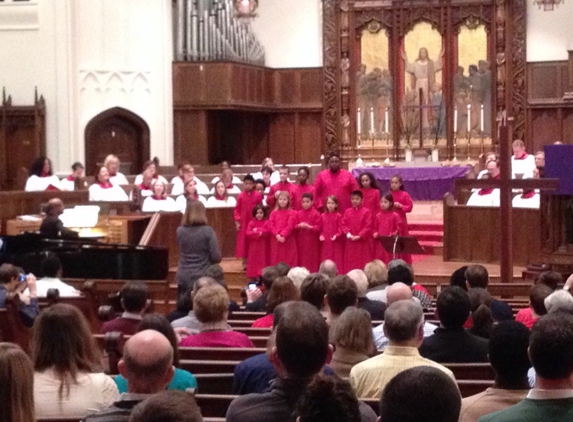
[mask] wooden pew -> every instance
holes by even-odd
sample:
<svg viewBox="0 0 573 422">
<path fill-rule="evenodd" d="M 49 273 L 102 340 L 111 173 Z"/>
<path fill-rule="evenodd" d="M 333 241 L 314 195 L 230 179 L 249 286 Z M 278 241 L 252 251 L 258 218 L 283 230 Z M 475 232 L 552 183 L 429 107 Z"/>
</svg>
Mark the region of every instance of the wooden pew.
<svg viewBox="0 0 573 422">
<path fill-rule="evenodd" d="M 444 364 L 444 366 L 451 370 L 454 374 L 456 380 L 482 380 L 493 381 L 495 378 L 495 373 L 490 363 L 450 363 L 448 364 Z"/>
<path fill-rule="evenodd" d="M 24 351 L 29 352 L 30 348 L 31 330 L 21 322 L 19 308 L 20 302 L 18 296 L 8 295 L 6 298 L 6 309 L 0 309 L 0 341 L 18 344 Z"/>
<path fill-rule="evenodd" d="M 218 373 L 216 374 L 194 374 L 198 384 L 198 393 L 203 394 L 233 394 L 233 389 L 234 373 Z"/>
<path fill-rule="evenodd" d="M 253 356 L 266 352 L 266 348 L 214 348 L 200 347 L 202 348 L 194 347 L 193 348 L 187 347 L 181 347 L 179 350 L 179 355 L 181 360 L 205 360 L 228 361 L 226 360 L 235 361 L 242 361 Z"/>
</svg>

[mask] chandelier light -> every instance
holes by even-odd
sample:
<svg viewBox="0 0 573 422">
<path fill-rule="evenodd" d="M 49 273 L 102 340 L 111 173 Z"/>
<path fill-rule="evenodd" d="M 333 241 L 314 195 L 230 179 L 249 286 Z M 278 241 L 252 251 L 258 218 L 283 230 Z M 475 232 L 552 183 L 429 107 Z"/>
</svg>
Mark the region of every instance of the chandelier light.
<svg viewBox="0 0 573 422">
<path fill-rule="evenodd" d="M 233 0 L 233 4 L 235 11 L 235 15 L 241 22 L 246 23 L 250 22 L 257 16 L 256 11 L 258 7 L 258 0 Z"/>
<path fill-rule="evenodd" d="M 537 5 L 540 9 L 542 6 L 544 11 L 550 11 L 554 10 L 554 7 L 559 4 L 565 1 L 563 0 L 533 0 L 533 4 Z"/>
</svg>

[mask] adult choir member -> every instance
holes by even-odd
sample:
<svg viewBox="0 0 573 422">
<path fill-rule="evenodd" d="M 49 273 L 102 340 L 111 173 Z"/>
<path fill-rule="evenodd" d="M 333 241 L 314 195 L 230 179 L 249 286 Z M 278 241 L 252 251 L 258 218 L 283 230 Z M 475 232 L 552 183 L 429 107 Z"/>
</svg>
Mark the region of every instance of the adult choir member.
<svg viewBox="0 0 573 422">
<path fill-rule="evenodd" d="M 302 195 L 306 193 L 310 193 L 314 195 L 314 185 L 307 183 L 310 175 L 310 168 L 306 166 L 298 168 L 297 176 L 298 184 L 293 185 L 292 192 L 293 209 L 297 211 L 302 209 Z M 316 203 L 314 206 L 316 207 Z"/>
<path fill-rule="evenodd" d="M 229 195 L 225 186 L 224 182 L 221 180 L 215 183 L 214 190 L 215 191 L 214 195 L 208 198 L 206 205 L 207 208 L 213 208 L 232 207 L 236 206 L 236 199 Z"/>
<path fill-rule="evenodd" d="M 247 255 L 246 232 L 248 225 L 252 218 L 252 214 L 254 207 L 262 202 L 262 195 L 254 189 L 255 184 L 253 176 L 249 175 L 246 175 L 243 180 L 244 191 L 240 193 L 237 199 L 237 203 L 234 209 L 234 219 L 237 231 L 236 257 L 246 259 Z"/>
<path fill-rule="evenodd" d="M 184 193 L 176 198 L 175 203 L 176 204 L 175 208 L 183 213 L 185 213 L 186 208 L 189 201 L 198 201 L 206 205 L 206 199 L 201 195 L 197 193 L 194 180 L 189 180 L 185 186 Z"/>
<path fill-rule="evenodd" d="M 525 178 L 532 178 L 536 167 L 535 160 L 534 156 L 527 153 L 525 149 L 525 145 L 523 141 L 519 140 L 515 140 L 512 145 L 513 151 L 513 156 L 511 157 L 512 175 L 513 178 L 517 178 L 517 175 L 520 174 Z"/>
<path fill-rule="evenodd" d="M 142 197 L 145 197 L 153 195 L 153 190 L 152 185 L 153 187 L 154 180 L 160 180 L 158 179 L 154 179 L 152 174 L 148 171 L 147 171 L 143 173 L 142 181 L 137 186 L 139 190 Z"/>
<path fill-rule="evenodd" d="M 497 156 L 495 152 L 487 152 L 484 158 L 484 166 L 486 166 L 489 161 L 497 161 Z M 476 178 L 478 179 L 482 179 L 488 172 L 486 168 L 485 168 L 479 172 Z"/>
<path fill-rule="evenodd" d="M 329 160 L 329 168 L 320 172 L 317 176 L 314 184 L 315 190 L 315 199 L 318 210 L 323 210 L 326 204 L 327 197 L 330 195 L 336 196 L 339 202 L 339 210 L 342 214 L 347 209 L 351 207 L 351 202 L 350 197 L 352 192 L 359 189 L 357 182 L 349 171 L 341 168 L 340 163 L 340 155 L 336 153 L 331 153 Z"/>
<path fill-rule="evenodd" d="M 351 193 L 352 206 L 344 212 L 342 222 L 342 233 L 347 237 L 344 258 L 344 272 L 346 273 L 354 269 L 363 269 L 367 263 L 372 260 L 372 249 L 370 240 L 372 235 L 372 219 L 370 210 L 363 206 L 363 196 L 361 190 L 357 190 Z"/>
<path fill-rule="evenodd" d="M 145 172 L 146 173 L 151 175 L 152 179 L 160 179 L 163 183 L 168 184 L 167 180 L 162 176 L 157 173 L 157 166 L 155 161 L 149 160 L 144 163 L 142 173 L 136 176 L 134 184 L 138 185 L 142 183 Z"/>
<path fill-rule="evenodd" d="M 275 169 L 273 160 L 269 157 L 267 157 L 262 161 L 261 170 L 252 176 L 256 179 L 265 179 L 263 174 L 265 170 L 270 170 L 269 174 L 269 178 L 267 186 L 271 186 L 280 181 L 280 177 L 278 172 Z"/>
<path fill-rule="evenodd" d="M 118 185 L 114 185 L 110 180 L 109 172 L 106 167 L 101 167 L 96 177 L 97 182 L 89 187 L 89 201 L 128 201 L 128 197 L 125 191 Z"/>
<path fill-rule="evenodd" d="M 58 177 L 52 173 L 52 167 L 51 160 L 45 156 L 41 156 L 34 161 L 29 171 L 29 176 L 26 182 L 25 191 L 60 190 L 60 181 Z"/>
<path fill-rule="evenodd" d="M 512 208 L 522 208 L 539 209 L 540 205 L 540 195 L 538 190 L 533 189 L 529 190 L 525 190 L 520 194 L 514 197 L 512 201 Z"/>
<path fill-rule="evenodd" d="M 142 212 L 161 212 L 159 211 L 172 212 L 177 211 L 175 202 L 172 197 L 167 196 L 166 191 L 166 187 L 164 183 L 159 180 L 155 180 L 152 187 L 153 191 L 153 195 L 146 197 L 143 203 L 142 208 Z"/>
<path fill-rule="evenodd" d="M 65 178 L 60 181 L 60 190 L 71 191 L 75 190 L 76 184 L 76 180 L 81 180 L 84 176 L 84 166 L 79 162 L 75 162 L 72 166 L 72 174 Z"/>
<path fill-rule="evenodd" d="M 118 157 L 113 154 L 109 154 L 105 159 L 103 164 L 108 170 L 110 177 L 110 181 L 115 185 L 127 185 L 128 181 L 126 177 L 119 171 L 120 165 L 120 161 Z"/>
<path fill-rule="evenodd" d="M 500 206 L 500 194 L 499 189 L 489 188 L 483 188 L 474 192 L 470 197 L 466 204 L 466 205 L 471 206 Z M 489 161 L 486 166 L 488 173 L 483 179 L 489 178 L 494 179 L 500 179 L 500 172 L 499 165 L 497 161 Z"/>
<path fill-rule="evenodd" d="M 201 195 L 205 195 L 209 193 L 209 189 L 205 183 L 200 180 L 196 175 L 195 177 L 194 167 L 188 163 L 184 163 L 179 166 L 178 171 L 178 176 L 175 176 L 171 181 L 172 186 L 171 194 L 175 195 L 179 195 L 183 194 L 185 185 L 187 181 L 191 180 L 195 181 L 197 193 Z"/>
<path fill-rule="evenodd" d="M 289 193 L 290 197 L 293 197 L 292 191 L 294 187 L 294 185 L 288 181 L 289 172 L 289 168 L 284 165 L 279 168 L 279 182 L 274 184 L 270 187 L 268 196 L 267 197 L 267 203 L 270 209 L 274 209 L 278 195 L 283 191 Z"/>
<path fill-rule="evenodd" d="M 232 168 L 231 167 L 228 161 L 224 161 L 220 163 L 221 172 L 221 174 L 224 170 Z M 236 176 L 233 176 L 232 183 L 235 184 L 240 184 L 241 182 L 240 178 Z M 215 176 L 211 181 L 212 185 L 216 183 L 220 180 L 220 176 Z"/>
<path fill-rule="evenodd" d="M 42 222 L 40 228 L 40 234 L 45 237 L 54 239 L 58 238 L 69 239 L 78 239 L 78 233 L 72 230 L 65 228 L 63 222 L 58 218 L 64 211 L 64 204 L 62 200 L 58 198 L 53 198 L 49 200 L 45 210 L 46 216 Z"/>
<path fill-rule="evenodd" d="M 409 236 L 409 231 L 406 214 L 412 212 L 413 206 L 413 202 L 411 197 L 404 189 L 402 177 L 398 175 L 394 175 L 391 179 L 390 186 L 391 191 L 394 201 L 394 210 L 400 218 L 400 236 Z M 404 254 L 400 257 L 409 264 L 412 264 L 411 255 L 407 254 Z"/>
<path fill-rule="evenodd" d="M 302 209 L 298 211 L 294 211 L 296 214 L 295 226 L 296 230 L 296 236 L 298 255 L 298 266 L 304 267 L 311 272 L 317 272 L 321 263 L 320 246 L 320 242 L 319 237 L 322 230 L 322 221 L 320 213 L 313 207 L 313 196 L 310 192 L 302 195 Z"/>
</svg>

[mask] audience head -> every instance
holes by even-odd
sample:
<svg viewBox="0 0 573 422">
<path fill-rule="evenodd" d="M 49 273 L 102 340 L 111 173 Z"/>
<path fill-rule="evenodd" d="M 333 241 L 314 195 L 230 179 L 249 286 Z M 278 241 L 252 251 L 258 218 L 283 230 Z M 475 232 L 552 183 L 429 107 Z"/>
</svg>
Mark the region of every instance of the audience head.
<svg viewBox="0 0 573 422">
<path fill-rule="evenodd" d="M 563 312 L 567 312 L 573 315 L 573 298 L 569 292 L 564 290 L 557 290 L 548 296 L 544 301 L 545 308 L 548 313 Z"/>
<path fill-rule="evenodd" d="M 562 312 L 557 312 L 541 317 L 532 327 L 529 344 L 529 356 L 536 373 L 537 378 L 554 381 L 561 380 L 568 380 L 569 384 L 573 371 L 573 318 L 570 314 Z"/>
<path fill-rule="evenodd" d="M 449 286 L 442 290 L 437 299 L 436 308 L 441 325 L 445 328 L 452 329 L 461 328 L 468 318 L 471 310 L 470 300 L 467 293 L 461 288 L 454 286 Z"/>
<path fill-rule="evenodd" d="M 329 344 L 328 339 L 329 329 L 323 317 L 317 309 L 308 303 L 301 301 L 288 304 L 276 328 L 276 346 L 273 350 L 271 358 L 279 375 L 283 377 L 308 378 L 318 373 L 332 354 L 332 348 Z"/>
<path fill-rule="evenodd" d="M 266 310 L 268 314 L 273 313 L 275 308 L 282 303 L 290 301 L 295 301 L 299 300 L 299 291 L 289 277 L 279 277 L 274 281 L 267 297 Z"/>
<path fill-rule="evenodd" d="M 494 325 L 494 321 L 490 307 L 491 303 L 491 296 L 487 290 L 480 288 L 471 288 L 467 293 L 470 300 L 470 309 L 471 309 L 473 325 L 470 331 L 473 334 L 485 338 L 489 338 Z"/>
<path fill-rule="evenodd" d="M 380 399 L 380 420 L 384 422 L 458 422 L 461 406 L 461 399 L 459 391 L 454 381 L 441 370 L 430 366 L 418 366 L 399 373 L 389 382 L 384 390 Z"/>
<path fill-rule="evenodd" d="M 121 299 L 122 305 L 125 311 L 132 313 L 142 314 L 146 310 L 148 295 L 148 289 L 146 283 L 142 281 L 132 280 L 125 283 L 121 291 Z"/>
<path fill-rule="evenodd" d="M 192 294 L 192 298 L 195 296 L 200 289 L 207 286 L 211 286 L 218 285 L 217 281 L 213 278 L 208 276 L 203 276 L 196 280 L 196 281 L 193 286 Z"/>
<path fill-rule="evenodd" d="M 306 268 L 302 267 L 293 267 L 288 271 L 287 276 L 288 278 L 292 280 L 297 289 L 300 289 L 301 285 L 303 281 L 310 273 Z"/>
<path fill-rule="evenodd" d="M 182 226 L 196 226 L 207 225 L 208 223 L 205 206 L 199 201 L 191 200 L 193 201 L 187 201 L 186 208 L 185 212 L 182 219 Z"/>
<path fill-rule="evenodd" d="M 179 359 L 178 340 L 174 330 L 167 318 L 163 315 L 155 313 L 156 314 L 148 314 L 143 317 L 138 327 L 138 331 L 154 330 L 162 334 L 167 338 L 173 349 L 173 365 L 177 366 L 179 363 Z"/>
<path fill-rule="evenodd" d="M 528 350 L 530 332 L 528 328 L 516 321 L 501 321 L 493 329 L 489 339 L 488 354 L 490 362 L 497 376 L 497 381 L 501 388 L 516 387 L 523 383 L 527 378 L 527 374 L 530 367 L 530 363 L 527 350 Z"/>
<path fill-rule="evenodd" d="M 424 321 L 423 310 L 419 304 L 411 300 L 401 300 L 391 304 L 386 310 L 384 316 L 384 321 L 383 330 L 391 345 L 406 345 L 415 347 L 419 347 L 423 340 L 423 329 Z"/>
<path fill-rule="evenodd" d="M 62 266 L 60 260 L 56 254 L 52 253 L 48 253 L 44 259 L 41 264 L 41 268 L 42 274 L 45 277 L 53 278 L 57 278 L 61 277 L 62 273 Z"/>
<path fill-rule="evenodd" d="M 157 393 L 146 399 L 133 408 L 128 422 L 204 422 L 200 409 L 191 395 L 182 391 L 176 390 L 170 390 Z"/>
<path fill-rule="evenodd" d="M 484 266 L 480 265 L 469 265 L 465 272 L 465 276 L 468 288 L 480 288 L 487 289 L 489 281 L 489 275 L 487 270 Z"/>
<path fill-rule="evenodd" d="M 203 287 L 194 295 L 193 304 L 194 315 L 202 324 L 211 323 L 225 322 L 228 314 L 229 297 L 226 291 L 222 286 L 216 284 Z"/>
<path fill-rule="evenodd" d="M 297 406 L 298 422 L 361 422 L 361 417 L 358 400 L 351 386 L 347 381 L 332 376 L 317 375 L 305 390 Z"/>
<path fill-rule="evenodd" d="M 354 307 L 347 307 L 344 311 L 332 326 L 330 332 L 330 341 L 337 348 L 341 347 L 354 352 L 367 355 L 371 355 L 376 349 L 373 338 L 372 327 L 372 323 L 370 315 L 366 310 Z"/>
<path fill-rule="evenodd" d="M 324 298 L 326 294 L 329 281 L 327 276 L 319 273 L 311 273 L 303 281 L 300 288 L 300 299 L 311 304 L 316 307 L 319 311 L 322 310 L 324 303 Z"/>
<path fill-rule="evenodd" d="M 224 280 L 224 272 L 222 268 L 219 264 L 211 264 L 213 265 L 209 266 L 205 272 L 205 276 L 210 277 L 216 281 L 224 287 L 226 287 Z"/>
<path fill-rule="evenodd" d="M 364 271 L 368 280 L 369 290 L 377 286 L 386 284 L 388 280 L 388 271 L 385 264 L 380 260 L 376 259 L 365 265 Z"/>
<path fill-rule="evenodd" d="M 159 332 L 152 329 L 148 329 L 137 333 L 130 338 L 125 344 L 123 352 L 123 356 L 118 365 L 119 372 L 128 382 L 128 392 L 140 394 L 151 394 L 159 392 L 166 389 L 167 385 L 171 382 L 174 373 L 173 360 L 173 349 L 168 340 L 164 335 Z"/>
<path fill-rule="evenodd" d="M 276 279 L 280 276 L 286 276 L 286 274 L 282 275 L 280 275 L 278 269 L 274 266 L 268 266 L 270 267 L 266 267 L 262 270 L 261 279 L 262 282 L 267 291 L 270 290 L 275 279 Z"/>
<path fill-rule="evenodd" d="M 30 168 L 29 174 L 30 176 L 35 175 L 40 177 L 45 176 L 52 176 L 52 167 L 50 159 L 45 156 L 40 156 L 34 160 Z"/>
<path fill-rule="evenodd" d="M 82 372 L 95 372 L 100 370 L 100 355 L 92 336 L 88 322 L 79 309 L 74 306 L 66 304 L 55 304 L 46 309 L 36 318 L 33 329 L 32 342 L 32 356 L 35 372 L 41 372 L 52 368 L 60 382 L 59 394 L 60 398 L 68 395 L 71 384 L 77 381 L 77 375 Z"/>
<path fill-rule="evenodd" d="M 53 198 L 48 201 L 48 202 L 45 208 L 45 212 L 47 216 L 56 217 L 60 215 L 64 212 L 64 205 L 63 201 L 59 198 Z"/>
<path fill-rule="evenodd" d="M 13 265 L 8 263 L 3 263 L 5 264 L 0 265 L 0 283 L 9 291 L 13 291 L 18 285 L 18 280 L 20 273 L 17 267 Z"/>
<path fill-rule="evenodd" d="M 553 290 L 548 286 L 544 284 L 536 284 L 531 288 L 530 293 L 530 304 L 533 311 L 536 315 L 541 316 L 547 314 L 547 310 L 544 303 L 546 298 L 553 293 Z"/>
<path fill-rule="evenodd" d="M 401 282 L 409 286 L 412 286 L 414 282 L 413 273 L 409 265 L 398 265 L 389 267 L 388 274 L 388 284 L 391 285 L 397 282 Z"/>
<path fill-rule="evenodd" d="M 468 266 L 462 266 L 453 272 L 450 278 L 450 285 L 459 287 L 466 291 L 468 290 L 467 286 L 465 273 L 468 268 Z"/>
<path fill-rule="evenodd" d="M 327 289 L 327 293 L 326 296 L 331 315 L 339 316 L 347 307 L 356 306 L 358 297 L 357 288 L 355 283 L 348 276 L 342 275 L 343 276 L 338 276 L 332 279 Z"/>
<path fill-rule="evenodd" d="M 11 343 L 0 343 L 0 420 L 7 422 L 31 422 L 35 421 L 34 410 L 34 399 L 33 395 L 34 373 L 31 360 L 21 348 L 15 344 Z"/>
<path fill-rule="evenodd" d="M 558 286 L 563 283 L 563 278 L 561 274 L 557 272 L 553 271 L 545 271 L 541 273 L 536 281 L 536 284 L 544 284 L 551 288 L 552 292 L 553 291 L 557 290 Z"/>
<path fill-rule="evenodd" d="M 320 265 L 319 269 L 319 273 L 324 275 L 329 278 L 333 278 L 337 276 L 338 274 L 338 270 L 335 262 L 329 259 L 323 261 Z"/>
<path fill-rule="evenodd" d="M 388 306 L 395 302 L 403 300 L 413 300 L 413 295 L 411 287 L 401 282 L 396 282 L 387 288 L 386 302 Z"/>
<path fill-rule="evenodd" d="M 288 276 L 288 272 L 290 271 L 291 267 L 287 264 L 284 262 L 277 262 L 279 263 L 275 264 L 275 267 L 278 272 L 278 276 Z"/>
<path fill-rule="evenodd" d="M 365 297 L 368 289 L 368 280 L 365 272 L 359 269 L 349 271 L 347 275 L 355 283 L 357 290 L 357 295 L 359 299 Z"/>
</svg>

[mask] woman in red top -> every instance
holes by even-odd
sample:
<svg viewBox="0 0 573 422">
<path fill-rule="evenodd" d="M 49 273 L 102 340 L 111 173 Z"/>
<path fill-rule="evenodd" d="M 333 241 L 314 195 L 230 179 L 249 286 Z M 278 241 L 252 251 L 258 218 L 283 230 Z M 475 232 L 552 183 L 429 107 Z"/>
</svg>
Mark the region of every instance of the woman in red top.
<svg viewBox="0 0 573 422">
<path fill-rule="evenodd" d="M 291 267 L 297 266 L 297 255 L 296 240 L 293 232 L 295 224 L 296 214 L 290 209 L 291 201 L 289 192 L 282 191 L 278 196 L 276 208 L 270 213 L 271 243 L 271 265 L 275 265 L 279 262 L 284 262 Z"/>
<path fill-rule="evenodd" d="M 408 224 L 406 214 L 412 212 L 413 206 L 413 202 L 409 194 L 404 190 L 402 177 L 398 175 L 394 175 L 391 179 L 390 184 L 391 193 L 394 199 L 394 210 L 400 218 L 401 224 L 399 235 L 404 236 L 409 236 Z M 403 254 L 399 257 L 409 264 L 413 262 L 410 254 Z"/>
<path fill-rule="evenodd" d="M 321 216 L 322 220 L 322 230 L 319 239 L 322 243 L 321 262 L 327 259 L 329 259 L 335 262 L 339 271 L 342 271 L 343 267 L 344 238 L 342 232 L 342 216 L 338 211 L 339 202 L 335 195 L 327 196 L 325 211 Z"/>
<path fill-rule="evenodd" d="M 392 259 L 392 254 L 387 252 L 382 245 L 379 238 L 383 236 L 392 236 L 400 233 L 401 227 L 401 221 L 399 216 L 394 210 L 394 200 L 391 193 L 387 193 L 380 199 L 381 211 L 376 216 L 375 223 L 373 227 L 373 237 L 375 240 L 375 258 L 379 258 L 387 265 Z"/>
<path fill-rule="evenodd" d="M 247 265 L 246 276 L 250 279 L 260 277 L 263 269 L 269 264 L 269 248 L 270 228 L 266 209 L 262 204 L 258 204 L 253 209 L 252 214 L 254 218 L 247 225 L 246 236 L 248 245 L 247 260 Z"/>
<path fill-rule="evenodd" d="M 262 328 L 273 327 L 274 319 L 273 311 L 280 304 L 290 301 L 299 301 L 299 291 L 291 280 L 287 277 L 279 277 L 273 282 L 267 298 L 266 309 L 267 315 L 254 321 L 252 325 L 253 328 Z"/>
</svg>

